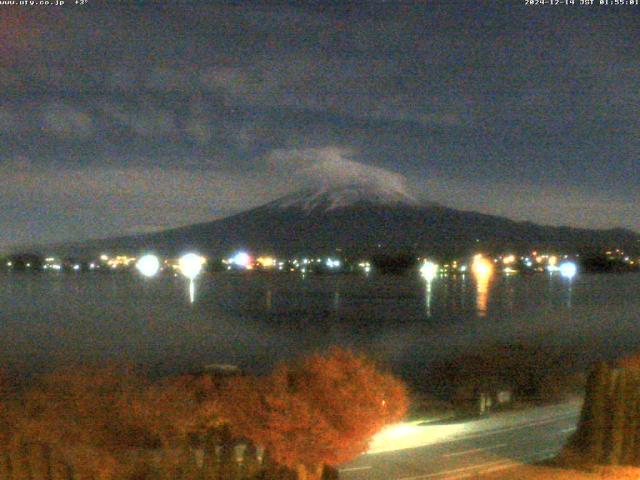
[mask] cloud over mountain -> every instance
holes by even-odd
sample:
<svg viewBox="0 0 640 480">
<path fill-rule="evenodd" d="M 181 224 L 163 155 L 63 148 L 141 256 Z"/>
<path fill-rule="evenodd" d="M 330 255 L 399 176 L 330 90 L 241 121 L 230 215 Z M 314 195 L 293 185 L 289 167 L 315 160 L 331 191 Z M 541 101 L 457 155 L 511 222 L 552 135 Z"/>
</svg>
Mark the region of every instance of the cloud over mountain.
<svg viewBox="0 0 640 480">
<path fill-rule="evenodd" d="M 353 160 L 354 153 L 351 149 L 334 146 L 321 148 L 278 150 L 271 153 L 268 158 L 268 165 L 284 175 L 288 175 L 301 180 L 309 186 L 327 189 L 333 187 L 354 184 L 374 188 L 380 190 L 396 192 L 408 197 L 412 196 L 404 176 L 400 174 L 372 165 Z"/>
</svg>

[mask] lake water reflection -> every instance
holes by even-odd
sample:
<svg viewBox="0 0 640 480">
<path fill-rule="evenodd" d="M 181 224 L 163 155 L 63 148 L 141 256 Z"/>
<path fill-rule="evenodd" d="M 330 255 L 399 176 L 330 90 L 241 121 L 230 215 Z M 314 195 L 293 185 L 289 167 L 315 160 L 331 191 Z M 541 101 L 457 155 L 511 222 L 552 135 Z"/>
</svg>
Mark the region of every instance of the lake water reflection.
<svg viewBox="0 0 640 480">
<path fill-rule="evenodd" d="M 579 352 L 586 360 L 640 349 L 640 275 L 579 275 L 571 281 L 549 274 L 497 276 L 482 282 L 470 275 L 436 278 L 427 285 L 418 274 L 403 276 L 314 276 L 243 274 L 203 275 L 197 279 L 194 304 L 189 301 L 189 284 L 183 278 L 163 277 L 149 280 L 126 274 L 14 274 L 0 275 L 0 360 L 19 369 L 41 369 L 68 362 L 130 361 L 160 372 L 183 371 L 211 363 L 232 363 L 257 371 L 269 368 L 275 361 L 317 348 L 338 344 L 362 348 L 387 362 L 404 377 L 413 377 L 432 361 L 471 351 L 496 342 L 526 342 Z"/>
</svg>

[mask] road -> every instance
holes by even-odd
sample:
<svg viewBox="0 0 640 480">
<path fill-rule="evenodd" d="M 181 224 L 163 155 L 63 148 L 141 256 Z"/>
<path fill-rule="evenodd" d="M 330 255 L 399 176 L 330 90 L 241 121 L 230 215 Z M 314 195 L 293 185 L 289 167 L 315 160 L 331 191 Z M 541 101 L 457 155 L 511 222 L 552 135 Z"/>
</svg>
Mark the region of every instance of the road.
<svg viewBox="0 0 640 480">
<path fill-rule="evenodd" d="M 340 467 L 340 478 L 346 480 L 437 480 L 474 477 L 477 473 L 487 473 L 510 469 L 522 464 L 534 462 L 555 456 L 576 427 L 580 408 L 580 401 L 576 400 L 567 403 L 493 415 L 487 418 L 465 422 L 438 422 L 425 424 L 409 423 L 391 427 L 374 438 L 369 452 Z"/>
</svg>

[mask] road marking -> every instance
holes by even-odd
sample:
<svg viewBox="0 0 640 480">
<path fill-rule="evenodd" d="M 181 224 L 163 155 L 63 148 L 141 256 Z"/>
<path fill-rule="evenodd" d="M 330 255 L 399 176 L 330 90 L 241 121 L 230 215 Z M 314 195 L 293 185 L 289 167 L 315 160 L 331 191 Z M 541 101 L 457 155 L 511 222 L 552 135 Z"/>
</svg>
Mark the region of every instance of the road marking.
<svg viewBox="0 0 640 480">
<path fill-rule="evenodd" d="M 464 467 L 422 475 L 416 476 L 407 477 L 403 477 L 397 480 L 423 480 L 436 477 L 440 477 L 452 474 L 461 473 L 471 470 L 475 470 L 479 469 L 483 467 L 487 467 L 499 465 L 505 463 L 505 460 L 499 460 L 497 461 L 487 462 L 483 464 L 478 464 L 468 467 Z"/>
<path fill-rule="evenodd" d="M 339 472 L 342 473 L 352 472 L 366 470 L 372 469 L 372 466 L 362 466 L 358 467 L 352 467 L 341 469 L 339 469 Z"/>
<path fill-rule="evenodd" d="M 509 444 L 503 443 L 501 444 L 500 444 L 488 447 L 480 448 L 476 448 L 445 454 L 444 453 L 443 457 L 452 457 L 466 454 L 471 453 L 475 453 L 497 449 L 504 447 L 505 447 Z"/>
<path fill-rule="evenodd" d="M 481 470 L 473 470 L 457 476 L 451 477 L 446 477 L 450 480 L 462 479 L 471 477 L 481 473 L 484 474 L 517 468 L 525 465 L 532 460 L 539 461 L 554 457 L 557 453 L 557 449 L 548 449 L 532 456 L 522 457 L 512 460 L 503 460 L 502 463 L 498 463 L 490 468 Z"/>
<path fill-rule="evenodd" d="M 483 474 L 493 473 L 496 472 L 516 468 L 522 464 L 517 463 L 509 461 L 506 461 L 502 464 L 496 465 L 496 466 L 482 471 Z M 467 478 L 478 475 L 481 472 L 475 471 L 474 472 L 469 472 L 461 476 L 453 477 L 450 480 Z"/>
<path fill-rule="evenodd" d="M 487 473 L 514 468 L 526 465 L 526 462 L 533 460 L 540 461 L 553 457 L 559 451 L 556 449 L 548 449 L 533 455 L 526 456 L 513 459 L 505 459 L 488 462 L 480 464 L 443 471 L 436 472 L 428 474 L 401 478 L 396 480 L 425 480 L 438 477 L 450 479 L 460 479 L 467 478 L 480 473 Z"/>
</svg>

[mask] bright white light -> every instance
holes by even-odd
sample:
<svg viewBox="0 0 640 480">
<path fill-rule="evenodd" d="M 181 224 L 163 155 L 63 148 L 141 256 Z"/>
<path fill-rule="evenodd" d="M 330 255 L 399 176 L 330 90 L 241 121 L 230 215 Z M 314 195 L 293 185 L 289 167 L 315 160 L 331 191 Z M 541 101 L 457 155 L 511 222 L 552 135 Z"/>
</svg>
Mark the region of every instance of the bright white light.
<svg viewBox="0 0 640 480">
<path fill-rule="evenodd" d="M 326 266 L 329 268 L 339 268 L 341 264 L 340 260 L 336 260 L 331 258 L 327 258 L 326 262 Z"/>
<path fill-rule="evenodd" d="M 373 437 L 367 453 L 371 454 L 396 451 L 400 450 L 417 448 L 423 446 L 436 444 L 458 438 L 464 433 L 472 431 L 473 426 L 468 423 L 459 423 L 440 425 L 427 425 L 423 426 L 418 422 L 407 423 L 391 425 L 384 428 Z"/>
<path fill-rule="evenodd" d="M 230 259 L 229 258 L 229 262 L 236 265 L 240 267 L 247 268 L 251 261 L 251 258 L 248 253 L 242 251 L 237 253 Z"/>
<path fill-rule="evenodd" d="M 138 260 L 136 264 L 136 268 L 143 276 L 147 277 L 151 277 L 155 276 L 158 272 L 160 268 L 160 262 L 157 256 L 152 254 L 148 254 L 143 256 Z"/>
<path fill-rule="evenodd" d="M 80 265 L 76 264 L 73 266 L 73 270 L 75 271 L 79 271 L 80 269 Z"/>
<path fill-rule="evenodd" d="M 577 271 L 577 267 L 575 263 L 571 262 L 564 262 L 559 265 L 560 274 L 564 277 L 568 279 L 571 279 L 576 275 Z"/>
<path fill-rule="evenodd" d="M 438 265 L 430 261 L 425 260 L 422 265 L 420 269 L 421 276 L 427 281 L 430 282 L 437 276 L 439 268 Z"/>
<path fill-rule="evenodd" d="M 182 256 L 179 260 L 178 265 L 181 273 L 187 278 L 191 280 L 195 279 L 201 271 L 203 262 L 203 258 L 195 253 L 189 253 Z"/>
</svg>

